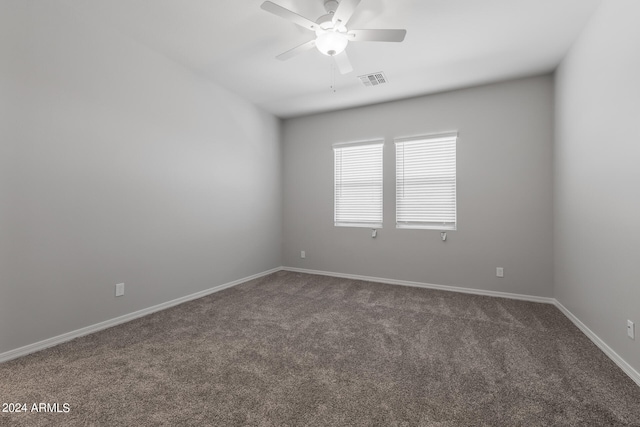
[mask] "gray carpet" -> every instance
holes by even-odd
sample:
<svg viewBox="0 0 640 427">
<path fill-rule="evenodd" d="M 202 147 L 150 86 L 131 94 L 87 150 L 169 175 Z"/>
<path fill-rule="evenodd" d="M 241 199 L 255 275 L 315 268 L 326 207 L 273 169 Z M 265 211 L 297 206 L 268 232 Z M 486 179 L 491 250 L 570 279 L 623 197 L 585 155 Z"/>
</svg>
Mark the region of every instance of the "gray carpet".
<svg viewBox="0 0 640 427">
<path fill-rule="evenodd" d="M 0 365 L 0 402 L 69 403 L 69 413 L 0 413 L 1 425 L 132 425 L 245 425 L 268 426 L 304 425 L 459 426 L 602 426 L 627 425 L 640 426 L 640 389 L 552 305 L 453 293 L 286 272 L 281 272 Z"/>
</svg>

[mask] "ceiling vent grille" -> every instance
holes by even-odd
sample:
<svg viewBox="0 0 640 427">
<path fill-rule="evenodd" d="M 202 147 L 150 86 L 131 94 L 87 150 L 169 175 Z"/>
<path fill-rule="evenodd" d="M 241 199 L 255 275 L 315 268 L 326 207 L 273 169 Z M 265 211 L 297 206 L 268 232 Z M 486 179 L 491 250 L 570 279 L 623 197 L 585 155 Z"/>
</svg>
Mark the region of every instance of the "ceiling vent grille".
<svg viewBox="0 0 640 427">
<path fill-rule="evenodd" d="M 381 72 L 377 72 L 371 74 L 359 76 L 358 77 L 366 87 L 376 86 L 387 83 L 386 76 Z"/>
</svg>

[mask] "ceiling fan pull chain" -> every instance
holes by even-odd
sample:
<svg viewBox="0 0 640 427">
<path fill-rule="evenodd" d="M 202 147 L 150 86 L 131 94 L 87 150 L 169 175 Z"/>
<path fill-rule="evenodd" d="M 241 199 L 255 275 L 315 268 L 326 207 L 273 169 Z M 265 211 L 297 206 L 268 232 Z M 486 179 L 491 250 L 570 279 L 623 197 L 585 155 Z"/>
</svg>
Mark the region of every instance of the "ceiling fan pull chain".
<svg viewBox="0 0 640 427">
<path fill-rule="evenodd" d="M 330 66 L 330 88 L 334 94 L 335 92 L 336 94 L 335 81 L 335 66 L 333 62 L 332 62 Z"/>
</svg>

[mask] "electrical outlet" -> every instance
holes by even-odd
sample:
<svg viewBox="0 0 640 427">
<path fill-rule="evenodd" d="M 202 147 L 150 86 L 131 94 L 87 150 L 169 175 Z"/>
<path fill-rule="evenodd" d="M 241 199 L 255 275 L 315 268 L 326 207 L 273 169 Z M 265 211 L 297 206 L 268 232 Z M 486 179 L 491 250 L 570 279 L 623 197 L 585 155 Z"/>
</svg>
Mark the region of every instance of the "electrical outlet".
<svg viewBox="0 0 640 427">
<path fill-rule="evenodd" d="M 501 278 L 504 277 L 504 269 L 501 267 L 497 267 L 496 270 L 496 276 Z"/>
<path fill-rule="evenodd" d="M 120 283 L 115 285 L 115 295 L 116 297 L 123 296 L 124 294 L 124 283 Z"/>
<path fill-rule="evenodd" d="M 305 251 L 301 251 L 300 256 L 300 257 L 304 259 L 305 257 L 306 259 L 306 253 Z"/>
<path fill-rule="evenodd" d="M 627 322 L 627 334 L 630 339 L 635 339 L 635 326 L 633 321 L 629 320 Z"/>
</svg>

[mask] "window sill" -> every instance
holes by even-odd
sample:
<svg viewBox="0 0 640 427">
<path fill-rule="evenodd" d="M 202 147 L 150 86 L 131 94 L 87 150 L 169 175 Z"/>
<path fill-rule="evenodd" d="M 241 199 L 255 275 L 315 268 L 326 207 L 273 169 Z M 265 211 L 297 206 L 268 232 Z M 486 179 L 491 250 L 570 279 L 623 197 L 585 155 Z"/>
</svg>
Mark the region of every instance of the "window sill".
<svg viewBox="0 0 640 427">
<path fill-rule="evenodd" d="M 396 228 L 399 229 L 408 229 L 423 230 L 446 231 L 454 231 L 458 230 L 456 225 L 448 226 L 443 226 L 421 225 L 400 225 L 396 224 Z"/>
<path fill-rule="evenodd" d="M 382 229 L 383 227 L 381 223 L 374 224 L 372 223 L 368 224 L 364 223 L 334 223 L 335 228 L 336 227 L 346 227 L 361 228 L 378 229 Z"/>
</svg>

